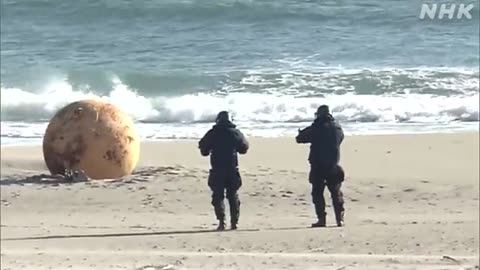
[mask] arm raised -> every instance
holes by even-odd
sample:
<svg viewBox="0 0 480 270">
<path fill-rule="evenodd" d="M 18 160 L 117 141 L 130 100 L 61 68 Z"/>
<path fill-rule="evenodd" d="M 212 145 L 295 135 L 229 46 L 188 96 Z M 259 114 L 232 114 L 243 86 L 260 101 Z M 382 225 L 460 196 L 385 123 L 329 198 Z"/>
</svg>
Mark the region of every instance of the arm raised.
<svg viewBox="0 0 480 270">
<path fill-rule="evenodd" d="M 299 143 L 311 143 L 312 139 L 312 136 L 311 127 L 307 127 L 307 128 L 298 131 L 298 135 L 296 137 L 296 142 Z"/>
</svg>

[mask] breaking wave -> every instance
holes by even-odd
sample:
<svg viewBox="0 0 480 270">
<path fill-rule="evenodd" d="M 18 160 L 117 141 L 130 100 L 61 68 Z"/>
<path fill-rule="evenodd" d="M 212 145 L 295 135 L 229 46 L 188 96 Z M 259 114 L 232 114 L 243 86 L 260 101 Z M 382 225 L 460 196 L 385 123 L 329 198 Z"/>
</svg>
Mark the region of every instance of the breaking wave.
<svg viewBox="0 0 480 270">
<path fill-rule="evenodd" d="M 110 89 L 93 90 L 89 85 L 79 87 L 67 79 L 50 81 L 37 91 L 1 86 L 1 121 L 46 122 L 61 107 L 72 101 L 88 98 L 100 98 L 120 106 L 137 121 L 151 123 L 200 123 L 212 121 L 219 110 L 231 111 L 236 121 L 248 123 L 290 123 L 310 121 L 317 106 L 324 103 L 330 105 L 336 118 L 343 122 L 426 123 L 461 121 L 466 122 L 479 121 L 478 89 L 479 85 L 478 71 L 458 70 L 433 71 L 432 70 L 345 70 L 334 72 L 303 73 L 245 72 L 241 76 L 225 75 L 226 79 L 219 85 L 209 90 L 183 94 L 156 94 L 150 90 L 143 92 L 135 87 L 135 80 L 127 85 L 117 76 L 112 76 Z M 158 93 L 164 93 L 159 88 Z"/>
</svg>

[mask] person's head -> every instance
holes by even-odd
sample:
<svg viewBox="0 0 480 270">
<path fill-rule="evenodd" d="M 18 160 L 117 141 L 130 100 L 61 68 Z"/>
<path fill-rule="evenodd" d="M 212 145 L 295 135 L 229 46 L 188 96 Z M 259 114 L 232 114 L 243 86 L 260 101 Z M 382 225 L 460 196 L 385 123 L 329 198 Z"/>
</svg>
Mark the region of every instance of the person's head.
<svg viewBox="0 0 480 270">
<path fill-rule="evenodd" d="M 322 105 L 320 106 L 319 106 L 315 114 L 315 117 L 318 119 L 322 119 L 331 116 L 329 108 L 327 105 Z"/>
<path fill-rule="evenodd" d="M 216 118 L 216 122 L 217 124 L 220 123 L 231 122 L 230 116 L 228 112 L 226 111 L 222 111 L 218 113 Z"/>
</svg>

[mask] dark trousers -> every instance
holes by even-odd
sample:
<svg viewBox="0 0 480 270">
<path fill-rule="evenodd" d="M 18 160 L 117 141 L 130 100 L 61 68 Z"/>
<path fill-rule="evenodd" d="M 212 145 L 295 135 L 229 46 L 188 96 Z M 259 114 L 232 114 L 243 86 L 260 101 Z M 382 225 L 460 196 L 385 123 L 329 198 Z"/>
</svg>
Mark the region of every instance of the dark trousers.
<svg viewBox="0 0 480 270">
<path fill-rule="evenodd" d="M 310 171 L 309 180 L 312 185 L 312 199 L 315 206 L 316 215 L 320 220 L 324 220 L 326 215 L 325 208 L 325 203 L 324 192 L 326 186 L 331 194 L 332 203 L 337 221 L 340 219 L 344 210 L 344 203 L 343 194 L 341 190 L 342 183 L 344 179 L 344 174 L 343 169 L 338 165 L 331 166 L 312 166 Z"/>
<path fill-rule="evenodd" d="M 214 169 L 210 171 L 208 183 L 209 186 L 212 191 L 212 200 L 211 202 L 214 208 L 217 220 L 221 221 L 225 221 L 225 208 L 224 203 L 225 193 L 226 191 L 226 196 L 229 203 L 231 223 L 237 224 L 239 219 L 240 211 L 240 202 L 239 197 L 237 193 L 242 184 L 241 177 L 238 169 L 220 170 L 216 170 Z"/>
</svg>

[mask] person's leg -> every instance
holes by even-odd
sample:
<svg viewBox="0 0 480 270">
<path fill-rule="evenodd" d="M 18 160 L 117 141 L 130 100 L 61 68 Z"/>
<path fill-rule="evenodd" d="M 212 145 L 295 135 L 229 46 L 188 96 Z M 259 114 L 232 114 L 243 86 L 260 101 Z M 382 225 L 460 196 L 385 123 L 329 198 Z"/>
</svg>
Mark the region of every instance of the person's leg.
<svg viewBox="0 0 480 270">
<path fill-rule="evenodd" d="M 344 203 L 343 194 L 341 190 L 341 183 L 337 183 L 335 184 L 330 184 L 329 183 L 328 188 L 331 194 L 332 202 L 335 214 L 337 225 L 338 226 L 342 226 L 344 221 Z"/>
<path fill-rule="evenodd" d="M 327 181 L 327 185 L 331 195 L 332 201 L 333 206 L 335 214 L 337 226 L 343 226 L 344 220 L 344 211 L 345 213 L 344 205 L 344 201 L 343 194 L 341 190 L 342 183 L 344 179 L 344 172 L 342 167 L 338 166 L 333 170 L 333 174 L 328 177 Z"/>
<path fill-rule="evenodd" d="M 240 202 L 241 204 L 238 194 L 238 189 L 240 188 L 241 184 L 241 177 L 238 171 L 239 170 L 234 170 L 229 178 L 228 184 L 226 188 L 227 188 L 227 198 L 229 202 L 230 214 L 231 228 L 236 230 L 239 219 L 240 213 Z"/>
<path fill-rule="evenodd" d="M 225 227 L 225 211 L 224 198 L 225 188 L 223 182 L 222 175 L 216 172 L 210 171 L 208 183 L 209 186 L 212 191 L 212 197 L 211 204 L 213 205 L 216 217 L 219 223 L 217 230 L 223 230 Z"/>
<path fill-rule="evenodd" d="M 311 168 L 310 174 L 309 176 L 309 180 L 312 186 L 312 190 L 311 194 L 313 203 L 315 207 L 315 211 L 318 219 L 317 223 L 312 224 L 312 227 L 325 227 L 326 225 L 325 199 L 323 195 L 325 187 L 325 183 L 321 176 L 321 172 L 316 168 Z"/>
</svg>

